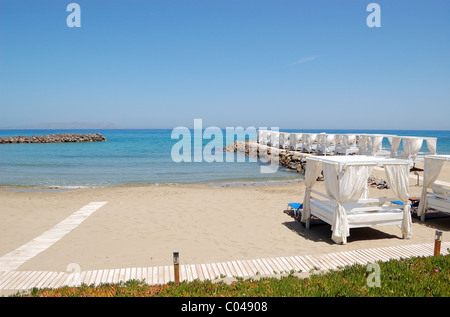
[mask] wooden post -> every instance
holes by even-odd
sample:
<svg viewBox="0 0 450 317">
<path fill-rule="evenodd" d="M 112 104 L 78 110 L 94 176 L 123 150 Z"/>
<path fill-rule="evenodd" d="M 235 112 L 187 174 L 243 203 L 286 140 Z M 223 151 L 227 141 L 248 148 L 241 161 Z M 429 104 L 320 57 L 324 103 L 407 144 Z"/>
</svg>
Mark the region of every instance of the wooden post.
<svg viewBox="0 0 450 317">
<path fill-rule="evenodd" d="M 174 279 L 175 283 L 179 283 L 180 279 L 179 278 L 179 253 L 178 251 L 174 251 L 173 253 L 174 271 Z"/>
<path fill-rule="evenodd" d="M 442 237 L 442 231 L 436 230 L 435 237 L 434 255 L 435 256 L 439 256 L 440 254 L 441 243 Z"/>
</svg>

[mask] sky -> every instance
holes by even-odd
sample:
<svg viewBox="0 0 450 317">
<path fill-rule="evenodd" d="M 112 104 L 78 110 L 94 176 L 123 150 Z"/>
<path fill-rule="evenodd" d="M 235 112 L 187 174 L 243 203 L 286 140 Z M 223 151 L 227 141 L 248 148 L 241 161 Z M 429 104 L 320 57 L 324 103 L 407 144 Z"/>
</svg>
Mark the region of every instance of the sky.
<svg viewBox="0 0 450 317">
<path fill-rule="evenodd" d="M 377 1 L 355 0 L 134 0 L 83 1 L 47 0 L 0 0 L 0 128 L 19 127 L 52 122 L 111 122 L 123 128 L 174 128 L 180 126 L 192 127 L 196 118 L 202 119 L 203 127 L 278 127 L 282 129 L 426 129 L 450 130 L 450 0 L 399 0 Z M 67 6 L 74 1 L 80 8 L 80 27 L 69 27 Z M 380 27 L 368 27 L 369 3 L 379 4 Z"/>
</svg>

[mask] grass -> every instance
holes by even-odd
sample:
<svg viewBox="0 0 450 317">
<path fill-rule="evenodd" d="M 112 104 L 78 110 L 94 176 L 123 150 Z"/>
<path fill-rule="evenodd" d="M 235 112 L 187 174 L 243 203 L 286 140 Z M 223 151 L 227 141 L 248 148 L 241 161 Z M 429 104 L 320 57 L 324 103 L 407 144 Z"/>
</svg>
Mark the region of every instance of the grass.
<svg viewBox="0 0 450 317">
<path fill-rule="evenodd" d="M 433 257 L 419 257 L 396 260 L 391 260 L 387 262 L 378 262 L 379 274 L 379 287 L 372 284 L 378 280 L 374 276 L 376 271 L 365 265 L 355 265 L 324 273 L 314 272 L 307 278 L 300 278 L 292 274 L 280 278 L 240 279 L 232 283 L 205 281 L 182 282 L 177 284 L 172 282 L 165 285 L 148 285 L 144 282 L 134 280 L 117 284 L 87 285 L 82 285 L 78 287 L 64 287 L 56 289 L 34 289 L 28 294 L 18 293 L 14 296 L 31 297 L 300 297 L 448 297 L 450 293 L 450 255 L 441 255 Z"/>
</svg>

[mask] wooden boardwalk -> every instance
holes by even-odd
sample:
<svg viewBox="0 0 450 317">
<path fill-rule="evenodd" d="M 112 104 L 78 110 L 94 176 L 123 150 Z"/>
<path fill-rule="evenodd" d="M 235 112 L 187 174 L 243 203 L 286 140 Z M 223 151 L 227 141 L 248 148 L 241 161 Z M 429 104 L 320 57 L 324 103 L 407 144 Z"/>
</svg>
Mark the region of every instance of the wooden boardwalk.
<svg viewBox="0 0 450 317">
<path fill-rule="evenodd" d="M 93 213 L 108 202 L 91 202 L 63 220 L 52 228 L 43 233 L 39 236 L 33 239 L 24 245 L 0 257 L 0 272 L 15 270 L 27 261 L 51 246 L 79 225 Z"/>
<path fill-rule="evenodd" d="M 338 252 L 326 254 L 268 258 L 263 259 L 243 260 L 203 264 L 188 264 L 180 265 L 180 280 L 184 281 L 203 280 L 214 280 L 226 277 L 240 277 L 245 279 L 256 276 L 266 276 L 294 272 L 309 272 L 313 270 L 332 270 L 358 263 L 363 265 L 380 261 L 421 256 L 432 256 L 434 251 L 434 244 L 417 244 Z M 83 271 L 75 270 L 70 272 L 34 271 L 0 271 L 0 294 L 11 293 L 29 290 L 33 288 L 57 288 L 63 286 L 74 286 L 83 284 L 90 285 L 98 285 L 104 283 L 116 283 L 129 280 L 142 280 L 151 285 L 167 283 L 174 280 L 173 266 L 156 266 L 154 267 L 142 267 Z M 441 254 L 448 254 L 447 250 L 450 246 L 450 242 L 442 242 L 441 249 Z"/>
</svg>

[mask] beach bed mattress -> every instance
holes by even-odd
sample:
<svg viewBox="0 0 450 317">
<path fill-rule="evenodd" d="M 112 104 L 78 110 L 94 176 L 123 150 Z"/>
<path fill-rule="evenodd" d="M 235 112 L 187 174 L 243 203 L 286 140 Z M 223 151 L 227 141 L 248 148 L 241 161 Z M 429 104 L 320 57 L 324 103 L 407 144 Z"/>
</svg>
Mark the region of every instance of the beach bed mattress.
<svg viewBox="0 0 450 317">
<path fill-rule="evenodd" d="M 357 208 L 362 207 L 361 204 L 343 204 L 346 211 L 348 223 L 350 228 L 364 227 L 368 227 L 382 225 L 401 225 L 403 217 L 403 209 L 393 206 L 370 206 L 372 207 L 370 211 L 361 211 Z M 323 201 L 311 200 L 310 205 L 312 215 L 330 224 L 332 224 L 335 209 L 331 206 L 336 204 L 331 201 Z"/>
</svg>

